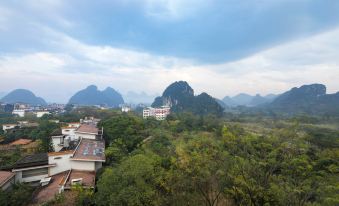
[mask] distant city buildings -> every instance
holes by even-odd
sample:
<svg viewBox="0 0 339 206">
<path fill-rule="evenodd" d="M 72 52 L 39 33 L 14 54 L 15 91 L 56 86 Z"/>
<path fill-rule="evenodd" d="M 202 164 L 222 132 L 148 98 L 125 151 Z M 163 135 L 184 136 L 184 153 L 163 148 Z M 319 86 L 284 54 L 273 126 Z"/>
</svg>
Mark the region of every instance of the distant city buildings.
<svg viewBox="0 0 339 206">
<path fill-rule="evenodd" d="M 124 112 L 130 112 L 131 111 L 131 107 L 129 106 L 124 105 L 121 107 L 121 111 Z"/>
<path fill-rule="evenodd" d="M 28 104 L 17 103 L 15 104 L 2 104 L 1 106 L 3 111 L 7 112 L 11 112 L 14 115 L 21 117 L 25 117 L 25 115 L 30 114 L 34 115 L 39 118 L 43 117 L 45 115 L 53 114 L 57 114 L 65 112 L 65 105 L 63 104 L 50 104 L 46 106 L 32 106 Z"/>
<path fill-rule="evenodd" d="M 143 118 L 147 119 L 145 118 L 153 117 L 158 120 L 165 120 L 168 114 L 169 116 L 170 112 L 170 107 L 168 106 L 163 106 L 159 108 L 148 107 L 144 109 L 143 110 Z"/>
</svg>

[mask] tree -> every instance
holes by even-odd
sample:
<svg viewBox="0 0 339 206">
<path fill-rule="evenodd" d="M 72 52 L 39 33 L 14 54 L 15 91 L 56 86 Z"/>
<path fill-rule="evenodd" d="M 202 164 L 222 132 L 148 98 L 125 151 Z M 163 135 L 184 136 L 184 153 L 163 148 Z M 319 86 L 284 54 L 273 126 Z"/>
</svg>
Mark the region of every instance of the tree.
<svg viewBox="0 0 339 206">
<path fill-rule="evenodd" d="M 163 171 L 160 166 L 159 159 L 156 155 L 147 153 L 149 154 L 137 154 L 131 157 L 127 157 L 125 161 L 115 167 L 106 169 L 102 175 L 97 185 L 98 189 L 95 200 L 97 205 L 161 205 L 161 198 L 159 198 L 158 194 L 161 187 L 161 175 Z"/>
</svg>

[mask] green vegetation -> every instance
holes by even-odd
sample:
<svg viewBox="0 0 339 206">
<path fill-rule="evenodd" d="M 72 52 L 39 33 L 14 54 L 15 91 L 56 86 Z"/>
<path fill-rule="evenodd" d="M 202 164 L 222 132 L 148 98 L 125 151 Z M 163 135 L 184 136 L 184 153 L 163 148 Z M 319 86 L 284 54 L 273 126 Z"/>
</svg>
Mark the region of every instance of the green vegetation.
<svg viewBox="0 0 339 206">
<path fill-rule="evenodd" d="M 50 119 L 59 119 L 65 122 L 77 121 L 86 116 L 94 116 L 102 119 L 98 126 L 104 128 L 106 162 L 102 171 L 98 172 L 96 190 L 75 189 L 59 197 L 48 204 L 55 205 L 206 205 L 212 206 L 227 205 L 326 205 L 330 206 L 339 204 L 339 136 L 338 119 L 321 116 L 311 116 L 303 115 L 291 117 L 272 115 L 258 111 L 253 112 L 227 113 L 222 117 L 210 114 L 197 116 L 191 113 L 180 112 L 169 115 L 165 121 L 157 121 L 151 118 L 146 120 L 132 113 L 122 113 L 115 110 L 102 110 L 89 107 L 72 110 L 60 116 L 45 116 L 39 120 L 39 127 L 23 130 L 16 134 L 5 134 L 5 137 L 14 139 L 24 135 L 41 141 L 41 151 L 47 151 L 50 143 L 42 141 L 59 125 L 49 122 Z M 19 151 L 15 154 L 3 154 L 12 164 L 21 155 Z M 1 192 L 0 198 L 5 201 L 15 194 Z"/>
<path fill-rule="evenodd" d="M 33 188 L 27 185 L 23 184 L 15 184 L 17 185 L 13 185 L 13 187 L 11 191 L 7 192 L 0 190 L 0 205 L 3 206 L 18 206 L 27 205 L 28 201 L 29 203 L 32 197 Z"/>
<path fill-rule="evenodd" d="M 334 205 L 339 204 L 339 149 L 336 143 L 339 138 L 337 130 L 329 129 L 322 129 L 318 126 L 309 124 L 301 124 L 295 121 L 290 122 L 286 120 L 272 121 L 262 117 L 261 122 L 252 123 L 249 131 L 249 123 L 230 122 L 226 119 L 221 119 L 211 116 L 195 116 L 191 114 L 170 115 L 166 121 L 158 122 L 151 119 L 147 121 L 132 115 L 117 115 L 102 122 L 105 132 L 105 137 L 109 144 L 106 150 L 108 164 L 99 178 L 95 195 L 95 204 L 100 205 L 256 205 Z"/>
</svg>

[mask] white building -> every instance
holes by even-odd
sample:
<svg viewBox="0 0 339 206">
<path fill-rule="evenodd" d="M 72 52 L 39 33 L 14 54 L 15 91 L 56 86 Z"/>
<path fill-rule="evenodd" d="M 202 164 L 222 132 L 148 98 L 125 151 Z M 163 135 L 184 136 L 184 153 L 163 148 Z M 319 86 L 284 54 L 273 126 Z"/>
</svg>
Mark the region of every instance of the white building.
<svg viewBox="0 0 339 206">
<path fill-rule="evenodd" d="M 90 139 L 102 139 L 103 128 L 102 130 L 98 129 L 96 125 L 92 124 L 83 124 L 78 128 L 76 129 L 74 133 L 75 133 L 75 139 L 83 139 L 81 138 Z"/>
<path fill-rule="evenodd" d="M 170 112 L 170 107 L 166 106 L 163 106 L 159 108 L 148 107 L 143 110 L 143 118 L 153 117 L 157 119 L 158 120 L 165 120 L 168 114 L 169 116 Z"/>
<path fill-rule="evenodd" d="M 37 111 L 36 114 L 37 118 L 41 118 L 43 115 L 48 114 L 46 115 L 52 114 L 48 111 Z"/>
<path fill-rule="evenodd" d="M 65 181 L 60 186 L 60 191 L 70 188 L 74 179 L 77 180 L 83 176 L 83 186 L 93 188 L 95 183 L 95 172 L 102 167 L 102 163 L 105 162 L 105 153 L 104 155 L 105 145 L 102 139 L 102 130 L 99 130 L 95 125 L 91 124 L 92 125 L 82 124 L 76 131 L 76 136 L 79 137 L 72 140 L 70 136 L 61 134 L 50 137 L 52 138 L 53 147 L 55 152 L 36 154 L 27 156 L 16 162 L 12 170 L 15 174 L 15 178 L 16 182 L 20 182 L 48 184 L 50 179 L 62 177 Z"/>
<path fill-rule="evenodd" d="M 19 126 L 19 124 L 3 124 L 2 126 L 2 130 L 5 132 L 7 132 L 7 130 L 13 129 Z"/>
<path fill-rule="evenodd" d="M 126 112 L 126 113 L 131 111 L 131 107 L 127 106 L 122 106 L 121 109 L 122 112 Z"/>
<path fill-rule="evenodd" d="M 24 109 L 17 109 L 13 110 L 12 114 L 17 115 L 20 117 L 24 117 L 26 112 Z"/>
</svg>

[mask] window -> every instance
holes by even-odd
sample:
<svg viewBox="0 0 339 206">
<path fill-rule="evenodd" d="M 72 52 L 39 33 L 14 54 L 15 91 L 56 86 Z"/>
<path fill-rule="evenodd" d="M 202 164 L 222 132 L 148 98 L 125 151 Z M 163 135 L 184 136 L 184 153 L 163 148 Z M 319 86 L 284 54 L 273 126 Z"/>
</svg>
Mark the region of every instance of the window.
<svg viewBox="0 0 339 206">
<path fill-rule="evenodd" d="M 37 176 L 42 175 L 48 175 L 48 168 L 46 167 L 47 168 L 42 168 L 34 169 L 30 170 L 22 171 L 22 178 Z"/>
</svg>

